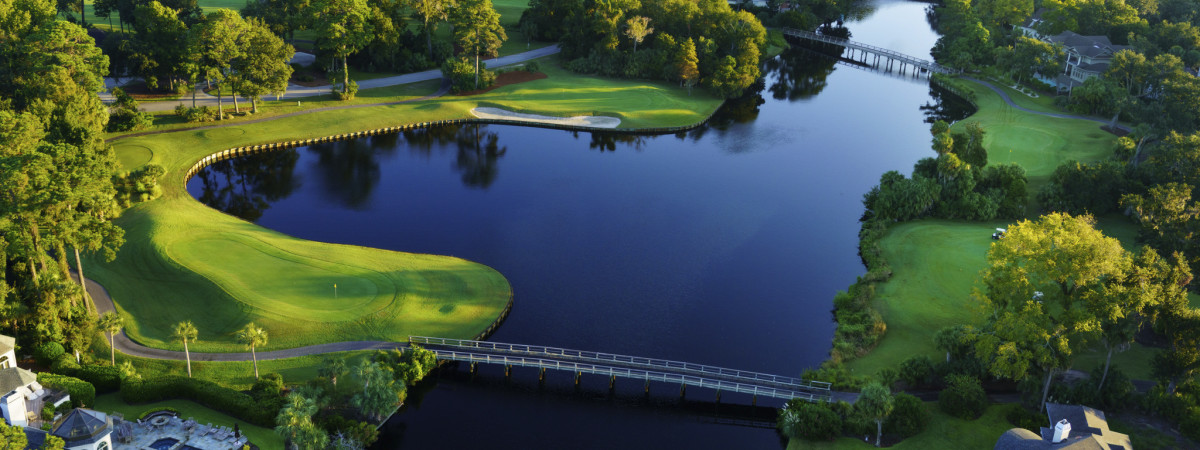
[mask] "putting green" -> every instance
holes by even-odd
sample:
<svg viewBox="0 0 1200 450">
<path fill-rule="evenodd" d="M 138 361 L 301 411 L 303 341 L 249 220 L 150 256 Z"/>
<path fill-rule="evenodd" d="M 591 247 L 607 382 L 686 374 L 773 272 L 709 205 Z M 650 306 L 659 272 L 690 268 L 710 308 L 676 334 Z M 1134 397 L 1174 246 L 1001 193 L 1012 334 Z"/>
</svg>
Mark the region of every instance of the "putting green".
<svg viewBox="0 0 1200 450">
<path fill-rule="evenodd" d="M 147 147 L 142 145 L 118 143 L 114 147 L 114 151 L 123 170 L 130 171 L 140 167 L 151 161 L 153 157 L 153 152 Z"/>
<path fill-rule="evenodd" d="M 365 268 L 308 258 L 301 258 L 258 241 L 247 240 L 246 236 L 230 235 L 224 237 L 210 236 L 185 239 L 170 247 L 169 256 L 182 265 L 212 280 L 238 300 L 259 308 L 297 319 L 330 322 L 353 319 L 366 310 L 374 311 L 389 305 L 393 299 L 391 295 L 382 296 L 380 292 L 393 292 L 397 287 L 381 274 Z M 259 277 L 255 267 L 272 266 L 288 276 L 278 277 Z M 204 258 L 180 257 L 180 254 L 207 256 Z M 215 248 L 220 252 L 209 252 Z"/>
</svg>

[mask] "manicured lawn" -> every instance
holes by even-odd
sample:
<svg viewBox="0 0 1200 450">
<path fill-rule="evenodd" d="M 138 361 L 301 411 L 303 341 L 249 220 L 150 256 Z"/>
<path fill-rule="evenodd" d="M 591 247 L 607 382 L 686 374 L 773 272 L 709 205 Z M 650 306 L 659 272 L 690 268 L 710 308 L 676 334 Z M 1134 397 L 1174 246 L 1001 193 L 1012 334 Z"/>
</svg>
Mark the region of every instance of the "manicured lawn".
<svg viewBox="0 0 1200 450">
<path fill-rule="evenodd" d="M 246 436 L 251 442 L 263 449 L 272 449 L 283 448 L 284 443 L 282 438 L 271 429 L 253 425 L 187 400 L 171 400 L 147 404 L 131 405 L 124 402 L 118 393 L 97 396 L 95 409 L 102 412 L 118 412 L 124 415 L 127 421 L 135 421 L 144 412 L 167 407 L 177 409 L 184 419 L 193 418 L 198 423 L 232 428 L 236 424 L 242 434 Z"/>
<path fill-rule="evenodd" d="M 138 342 L 154 347 L 181 349 L 171 337 L 172 327 L 181 320 L 192 320 L 200 331 L 199 341 L 190 348 L 199 351 L 244 351 L 232 334 L 250 320 L 269 330 L 269 349 L 351 340 L 399 340 L 413 334 L 466 338 L 474 336 L 492 322 L 509 299 L 510 289 L 503 277 L 492 269 L 456 258 L 411 254 L 306 241 L 276 233 L 202 206 L 184 191 L 183 172 L 201 157 L 225 148 L 284 140 L 309 138 L 422 121 L 469 117 L 470 108 L 482 104 L 558 116 L 597 114 L 620 116 L 625 127 L 674 126 L 699 122 L 721 104 L 721 100 L 698 91 L 692 96 L 670 84 L 581 76 L 565 71 L 548 61 L 542 64 L 547 79 L 503 87 L 481 95 L 468 97 L 449 96 L 407 104 L 326 111 L 224 128 L 135 137 L 117 141 L 117 153 L 127 167 L 144 162 L 148 153 L 152 161 L 167 168 L 162 198 L 129 209 L 118 221 L 126 231 L 126 243 L 112 264 L 89 259 L 84 269 L 108 289 L 126 320 L 126 331 Z M 382 103 L 419 95 L 406 87 L 364 91 L 359 95 Z M 280 114 L 296 106 L 268 104 L 261 115 Z M 331 100 L 303 101 L 304 108 L 338 104 Z M 334 300 L 332 285 L 339 284 L 339 297 Z M 431 84 L 412 89 L 427 90 Z"/>
<path fill-rule="evenodd" d="M 992 242 L 990 236 L 994 228 L 1007 226 L 1011 221 L 977 223 L 937 220 L 924 220 L 894 226 L 882 242 L 886 257 L 894 271 L 893 278 L 879 286 L 875 304 L 887 324 L 887 331 L 877 347 L 868 355 L 846 364 L 855 373 L 873 375 L 885 367 L 893 367 L 909 356 L 924 354 L 937 357 L 932 337 L 941 327 L 970 323 L 976 316 L 978 304 L 970 297 L 980 271 L 984 268 L 987 248 Z M 969 83 L 977 93 L 980 110 L 966 121 L 979 121 L 986 131 L 985 146 L 989 151 L 989 163 L 1016 163 L 1025 168 L 1029 177 L 1030 217 L 1036 217 L 1037 206 L 1033 199 L 1057 166 L 1067 160 L 1094 161 L 1110 155 L 1115 137 L 1101 130 L 1096 122 L 1052 118 L 1022 112 L 1007 105 L 992 91 L 981 85 Z M 1126 248 L 1133 248 L 1137 229 L 1120 215 L 1102 219 L 1099 227 L 1122 240 Z M 1131 355 L 1120 355 L 1124 367 L 1139 363 Z M 1094 360 L 1081 357 L 1081 367 Z"/>
<path fill-rule="evenodd" d="M 1036 193 L 1048 183 L 1049 177 L 1059 165 L 1068 160 L 1091 161 L 1102 159 L 1112 154 L 1116 137 L 1100 129 L 1101 124 L 1091 121 L 1055 118 L 1022 112 L 1007 105 L 997 94 L 986 87 L 975 83 L 964 83 L 976 92 L 979 111 L 962 122 L 978 121 L 986 131 L 984 145 L 988 149 L 989 163 L 1017 163 L 1025 169 L 1029 178 L 1030 212 L 1036 211 Z M 1014 100 L 1020 102 L 1023 95 L 1012 92 Z"/>
<path fill-rule="evenodd" d="M 932 420 L 924 432 L 904 440 L 889 449 L 992 449 L 1000 435 L 1014 427 L 1005 419 L 1004 414 L 1007 410 L 1006 405 L 991 405 L 979 419 L 971 421 L 955 418 L 942 413 L 937 407 L 936 403 L 926 403 L 932 413 Z M 814 442 L 791 438 L 787 450 L 820 449 L 873 449 L 874 435 L 870 435 L 870 442 L 865 442 L 861 439 L 841 438 L 833 442 Z"/>
</svg>

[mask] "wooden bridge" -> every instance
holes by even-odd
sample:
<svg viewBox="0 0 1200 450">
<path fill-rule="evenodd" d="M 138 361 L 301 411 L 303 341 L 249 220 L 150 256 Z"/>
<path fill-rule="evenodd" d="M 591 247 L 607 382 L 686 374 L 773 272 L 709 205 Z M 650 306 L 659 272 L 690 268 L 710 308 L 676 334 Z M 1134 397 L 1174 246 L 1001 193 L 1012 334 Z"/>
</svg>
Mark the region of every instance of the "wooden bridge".
<svg viewBox="0 0 1200 450">
<path fill-rule="evenodd" d="M 788 400 L 798 398 L 813 402 L 827 402 L 832 400 L 831 383 L 674 361 L 549 347 L 464 340 L 411 336 L 408 341 L 434 352 L 439 359 L 471 363 L 472 372 L 478 363 L 504 365 L 506 376 L 510 376 L 512 366 L 539 368 L 539 380 L 543 381 L 547 369 L 574 372 L 577 387 L 583 373 L 608 376 L 610 390 L 618 378 L 644 380 L 647 393 L 651 380 L 679 384 L 683 396 L 688 386 L 716 389 L 718 402 L 721 392 L 736 392 L 752 395 L 755 402 L 759 396 Z"/>
<path fill-rule="evenodd" d="M 848 52 L 847 58 L 874 67 L 889 70 L 898 69 L 900 73 L 906 73 L 910 68 L 914 75 L 933 73 L 942 73 L 946 74 L 959 73 L 960 71 L 929 61 L 895 51 L 853 41 L 835 36 L 824 35 L 804 30 L 785 28 L 783 31 L 784 35 L 844 47 Z"/>
</svg>

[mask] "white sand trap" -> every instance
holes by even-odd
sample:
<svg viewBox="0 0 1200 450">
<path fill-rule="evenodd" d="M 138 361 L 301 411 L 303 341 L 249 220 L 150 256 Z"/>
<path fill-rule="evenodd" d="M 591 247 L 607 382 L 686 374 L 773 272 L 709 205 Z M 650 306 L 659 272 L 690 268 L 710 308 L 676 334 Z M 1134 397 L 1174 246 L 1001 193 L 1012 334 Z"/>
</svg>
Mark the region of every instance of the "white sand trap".
<svg viewBox="0 0 1200 450">
<path fill-rule="evenodd" d="M 498 119 L 562 125 L 598 128 L 616 128 L 621 122 L 620 118 L 604 116 L 577 116 L 565 118 L 512 112 L 496 108 L 482 107 L 472 108 L 471 113 L 478 118 L 487 119 Z"/>
</svg>

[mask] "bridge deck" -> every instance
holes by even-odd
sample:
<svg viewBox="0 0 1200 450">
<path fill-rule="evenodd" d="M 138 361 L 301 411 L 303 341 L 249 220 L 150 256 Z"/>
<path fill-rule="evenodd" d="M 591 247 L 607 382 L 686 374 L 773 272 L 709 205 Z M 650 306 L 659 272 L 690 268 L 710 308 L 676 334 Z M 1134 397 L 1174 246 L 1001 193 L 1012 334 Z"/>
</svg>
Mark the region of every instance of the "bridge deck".
<svg viewBox="0 0 1200 450">
<path fill-rule="evenodd" d="M 893 60 L 934 72 L 950 74 L 958 71 L 924 59 L 912 56 L 892 50 L 874 46 L 838 37 L 819 34 L 803 30 L 785 28 L 782 32 L 786 35 L 846 47 L 880 55 Z"/>
<path fill-rule="evenodd" d="M 563 370 L 653 381 L 675 382 L 681 384 L 783 399 L 800 398 L 811 401 L 830 401 L 832 392 L 830 383 L 683 362 L 550 347 L 412 336 L 409 343 L 420 345 L 436 353 L 439 358 L 458 361 Z"/>
</svg>

